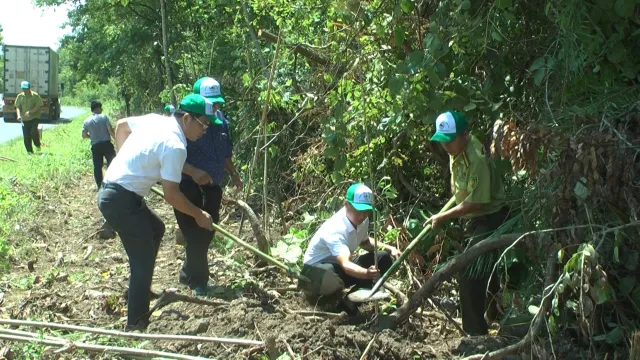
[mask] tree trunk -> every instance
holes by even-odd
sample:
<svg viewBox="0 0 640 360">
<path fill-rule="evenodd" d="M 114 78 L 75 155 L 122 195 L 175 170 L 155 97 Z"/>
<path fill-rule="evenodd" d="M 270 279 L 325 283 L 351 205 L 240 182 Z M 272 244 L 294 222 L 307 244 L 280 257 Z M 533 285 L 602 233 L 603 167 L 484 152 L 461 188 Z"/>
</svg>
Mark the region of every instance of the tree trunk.
<svg viewBox="0 0 640 360">
<path fill-rule="evenodd" d="M 245 0 L 241 0 L 241 7 L 243 14 L 244 19 L 247 26 L 257 55 L 261 66 L 265 74 L 265 77 L 268 76 L 267 68 L 267 64 L 265 59 L 262 53 L 258 37 L 255 29 L 252 24 L 249 10 Z"/>
<path fill-rule="evenodd" d="M 270 254 L 270 244 L 265 234 L 261 228 L 259 220 L 255 213 L 247 203 L 239 199 L 235 199 L 230 197 L 223 197 L 223 201 L 227 201 L 237 206 L 243 213 L 249 221 L 251 225 L 259 250 L 266 254 Z"/>
<path fill-rule="evenodd" d="M 130 95 L 126 92 L 125 93 L 124 91 L 123 96 L 125 103 L 125 109 L 126 117 L 130 117 L 131 115 L 131 99 Z"/>
<path fill-rule="evenodd" d="M 167 24 L 165 4 L 165 0 L 160 0 L 161 13 L 162 23 L 162 37 L 164 57 L 165 66 L 166 72 L 167 82 L 170 92 L 170 99 L 171 103 L 175 108 L 176 104 L 176 100 L 175 95 L 173 89 L 173 82 L 171 72 L 170 62 L 168 52 L 167 28 Z"/>
</svg>

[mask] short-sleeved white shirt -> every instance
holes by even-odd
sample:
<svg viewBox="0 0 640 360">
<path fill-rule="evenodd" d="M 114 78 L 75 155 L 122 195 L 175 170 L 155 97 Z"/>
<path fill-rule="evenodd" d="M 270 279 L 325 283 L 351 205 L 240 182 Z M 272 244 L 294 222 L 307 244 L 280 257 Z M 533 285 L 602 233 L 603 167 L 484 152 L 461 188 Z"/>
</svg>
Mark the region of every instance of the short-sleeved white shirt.
<svg viewBox="0 0 640 360">
<path fill-rule="evenodd" d="M 127 122 L 132 131 L 120 150 L 107 169 L 104 180 L 105 183 L 116 183 L 129 190 L 142 196 L 146 196 L 154 184 L 162 179 L 178 183 L 181 181 L 183 167 L 187 156 L 186 139 L 179 125 L 173 116 L 167 117 L 156 113 L 129 118 Z"/>
<path fill-rule="evenodd" d="M 343 207 L 323 224 L 313 236 L 305 253 L 303 262 L 307 265 L 311 265 L 328 260 L 333 260 L 345 250 L 352 254 L 362 242 L 368 238 L 368 232 L 369 220 L 368 218 L 355 228 L 347 217 L 345 208 Z"/>
</svg>

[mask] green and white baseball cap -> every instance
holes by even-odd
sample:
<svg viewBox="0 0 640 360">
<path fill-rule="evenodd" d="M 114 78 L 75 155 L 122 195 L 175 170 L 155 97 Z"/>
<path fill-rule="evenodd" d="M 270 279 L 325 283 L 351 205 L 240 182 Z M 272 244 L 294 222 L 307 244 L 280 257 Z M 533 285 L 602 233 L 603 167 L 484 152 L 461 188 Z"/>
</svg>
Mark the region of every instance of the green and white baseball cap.
<svg viewBox="0 0 640 360">
<path fill-rule="evenodd" d="M 202 77 L 195 82 L 193 90 L 193 94 L 199 94 L 205 97 L 213 103 L 226 103 L 221 93 L 220 83 L 214 79 L 210 77 Z"/>
<path fill-rule="evenodd" d="M 216 124 L 221 125 L 222 121 L 218 119 L 214 111 L 213 103 L 206 98 L 198 94 L 189 94 L 183 98 L 179 105 L 179 109 L 185 112 L 187 112 L 200 115 L 204 115 L 212 124 Z"/>
<path fill-rule="evenodd" d="M 169 104 L 164 107 L 164 112 L 167 112 L 173 114 L 175 111 L 175 107 L 173 105 Z"/>
<path fill-rule="evenodd" d="M 22 81 L 21 84 L 21 89 L 29 89 L 30 87 L 30 83 L 27 81 Z"/>
<path fill-rule="evenodd" d="M 373 194 L 371 189 L 365 185 L 361 183 L 356 183 L 349 187 L 346 193 L 346 199 L 356 210 L 360 211 L 364 211 L 373 210 Z"/>
<path fill-rule="evenodd" d="M 462 133 L 468 129 L 468 123 L 464 114 L 453 111 L 447 111 L 437 117 L 435 124 L 436 133 L 429 140 L 439 142 L 449 142 L 455 139 L 457 135 Z"/>
</svg>

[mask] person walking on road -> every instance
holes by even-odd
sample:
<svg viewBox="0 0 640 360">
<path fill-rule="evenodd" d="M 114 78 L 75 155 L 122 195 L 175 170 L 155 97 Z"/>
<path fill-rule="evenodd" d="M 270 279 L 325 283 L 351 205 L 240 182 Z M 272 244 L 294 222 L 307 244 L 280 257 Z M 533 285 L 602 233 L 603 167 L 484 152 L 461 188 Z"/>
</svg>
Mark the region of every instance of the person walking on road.
<svg viewBox="0 0 640 360">
<path fill-rule="evenodd" d="M 436 132 L 430 139 L 439 143 L 450 156 L 451 186 L 457 205 L 446 212 L 431 216 L 424 225 L 431 223 L 433 230 L 456 217 L 467 221 L 465 235 L 471 246 L 488 237 L 506 221 L 510 211 L 506 203 L 503 183 L 495 168 L 493 161 L 485 155 L 481 143 L 469 133 L 466 117 L 461 112 L 449 111 L 438 116 L 435 125 Z M 494 275 L 491 279 L 491 284 L 488 284 L 492 266 L 487 270 L 476 262 L 468 266 L 459 276 L 461 314 L 464 331 L 469 335 L 488 335 L 488 325 L 484 316 L 486 310 L 489 321 L 493 321 L 497 314 L 497 304 L 494 298 L 499 289 L 498 277 Z M 489 296 L 487 296 L 487 285 L 489 285 Z"/>
<path fill-rule="evenodd" d="M 34 144 L 39 151 L 41 146 L 38 128 L 41 114 L 41 109 L 44 105 L 42 100 L 38 93 L 31 90 L 31 84 L 27 81 L 22 81 L 21 86 L 22 92 L 17 95 L 15 102 L 17 120 L 21 122 L 24 142 L 27 153 L 33 154 L 33 146 Z"/>
<path fill-rule="evenodd" d="M 400 250 L 388 244 L 379 244 L 385 251 L 376 251 L 378 268 L 374 267 L 374 241 L 368 234 L 369 217 L 373 209 L 373 194 L 370 188 L 359 182 L 350 186 L 347 191 L 343 207 L 330 218 L 324 222 L 311 239 L 304 255 L 302 274 L 311 281 L 299 281 L 298 286 L 305 294 L 310 302 L 315 302 L 319 297 L 324 296 L 331 298 L 336 294 L 342 294 L 342 290 L 346 287 L 354 286 L 352 291 L 364 288 L 371 288 L 374 282 L 390 268 L 393 262 L 393 257 L 400 257 Z M 343 296 L 339 301 L 341 309 L 352 315 L 358 314 L 357 307 Z M 351 257 L 358 247 L 369 252 L 363 255 Z"/>
<path fill-rule="evenodd" d="M 225 102 L 220 90 L 220 85 L 214 78 L 204 77 L 197 80 L 194 86 L 193 93 L 202 95 L 213 103 L 216 116 L 216 124 L 210 127 L 204 135 L 195 141 L 188 141 L 187 150 L 187 157 L 180 185 L 180 189 L 190 201 L 200 208 L 210 213 L 215 223 L 219 223 L 219 214 L 223 190 L 222 183 L 226 172 L 230 173 L 237 192 L 242 192 L 243 184 L 232 161 L 232 145 L 228 121 L 219 109 L 220 105 Z M 185 260 L 179 272 L 179 282 L 190 287 L 196 296 L 204 296 L 208 294 L 209 267 L 208 262 L 208 249 L 215 231 L 198 227 L 193 218 L 179 209 L 174 209 L 176 219 L 185 241 Z"/>
<path fill-rule="evenodd" d="M 164 192 L 164 199 L 172 206 L 190 217 L 200 227 L 208 231 L 212 231 L 212 222 L 211 215 L 197 207 L 184 196 L 179 187 L 182 171 L 187 155 L 187 140 L 194 141 L 201 137 L 216 120 L 213 103 L 199 95 L 191 94 L 183 98 L 173 117 L 168 117 L 158 114 L 149 114 L 142 116 L 125 118 L 117 122 L 115 136 L 118 153 L 106 171 L 104 182 L 98 194 L 98 207 L 110 226 L 117 232 L 128 255 L 131 274 L 129 279 L 128 310 L 126 330 L 144 329 L 149 323 L 149 304 L 152 280 L 156 257 L 165 229 L 165 224 L 155 212 L 147 207 L 144 198 L 156 182 L 161 181 Z"/>
<path fill-rule="evenodd" d="M 107 116 L 102 113 L 102 104 L 98 101 L 91 101 L 91 107 L 92 115 L 87 118 L 83 123 L 82 133 L 82 137 L 91 140 L 91 148 L 94 171 L 94 177 L 98 191 L 102 185 L 103 175 L 102 169 L 105 161 L 108 168 L 116 154 L 111 138 L 115 138 L 115 134 L 112 126 Z"/>
</svg>

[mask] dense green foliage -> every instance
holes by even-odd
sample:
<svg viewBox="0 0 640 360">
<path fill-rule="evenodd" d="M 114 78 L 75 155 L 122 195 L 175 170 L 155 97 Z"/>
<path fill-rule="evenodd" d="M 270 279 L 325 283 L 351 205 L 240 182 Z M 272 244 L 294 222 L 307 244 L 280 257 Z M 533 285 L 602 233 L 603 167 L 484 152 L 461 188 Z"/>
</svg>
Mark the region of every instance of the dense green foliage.
<svg viewBox="0 0 640 360">
<path fill-rule="evenodd" d="M 403 241 L 418 232 L 425 215 L 420 209 L 434 212 L 448 196 L 448 155 L 428 141 L 436 115 L 446 109 L 464 110 L 472 121 L 473 133 L 488 146 L 504 174 L 512 204 L 523 211 L 515 226 L 523 230 L 591 224 L 620 226 L 637 220 L 639 194 L 636 174 L 639 130 L 637 123 L 640 74 L 640 7 L 635 0 L 491 0 L 393 1 L 259 0 L 249 1 L 167 0 L 168 46 L 174 89 L 179 99 L 199 76 L 209 75 L 219 79 L 228 102 L 224 109 L 231 119 L 237 159 L 245 177 L 253 180 L 251 204 L 261 210 L 262 161 L 254 162 L 255 149 L 262 149 L 260 116 L 276 44 L 257 35 L 259 28 L 282 37 L 270 99 L 267 123 L 268 193 L 275 216 L 283 219 L 285 231 L 305 214 L 335 209 L 348 182 L 359 179 L 376 185 L 382 211 L 381 224 L 387 241 Z M 161 17 L 157 0 L 94 0 L 77 3 L 69 18 L 75 32 L 62 41 L 63 80 L 74 98 L 108 97 L 122 114 L 158 111 L 169 99 L 162 46 Z M 615 345 L 622 340 L 617 335 L 635 328 L 640 309 L 640 289 L 629 276 L 637 267 L 637 246 L 632 243 L 632 227 L 613 232 L 599 228 L 581 228 L 534 240 L 542 242 L 527 254 L 532 268 L 539 271 L 548 249 L 564 248 L 558 259 L 566 264 L 562 291 L 558 290 L 551 330 L 555 331 L 563 304 L 584 318 L 586 304 L 575 307 L 583 281 L 591 282 L 599 312 L 589 312 L 590 322 L 618 325 L 585 327 L 583 341 L 602 340 Z M 594 267 L 593 279 L 575 278 L 588 265 Z M 624 278 L 623 299 L 612 291 Z M 597 241 L 601 246 L 589 248 L 579 244 Z M 65 0 L 38 0 L 51 6 Z M 281 243 L 276 252 L 289 253 Z M 613 274 L 607 281 L 599 272 Z M 630 317 L 615 317 L 629 310 Z M 288 236 L 298 245 L 299 236 Z M 424 256 L 427 266 L 434 257 Z"/>
</svg>

